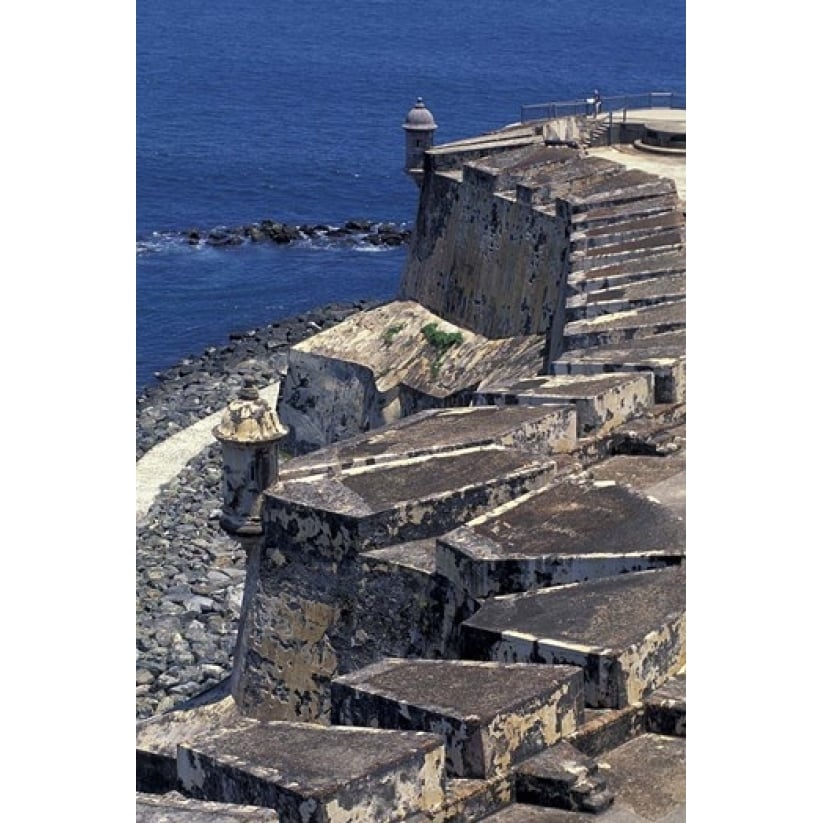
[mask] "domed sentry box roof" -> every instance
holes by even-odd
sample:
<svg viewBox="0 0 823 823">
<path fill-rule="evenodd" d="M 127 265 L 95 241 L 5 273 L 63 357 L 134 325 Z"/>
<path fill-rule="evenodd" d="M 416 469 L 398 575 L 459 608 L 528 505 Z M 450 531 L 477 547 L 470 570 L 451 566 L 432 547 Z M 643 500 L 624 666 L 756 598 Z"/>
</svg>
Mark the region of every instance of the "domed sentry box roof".
<svg viewBox="0 0 823 823">
<path fill-rule="evenodd" d="M 240 444 L 262 444 L 276 441 L 287 435 L 288 429 L 279 420 L 276 414 L 265 400 L 261 399 L 257 390 L 249 380 L 239 393 L 238 397 L 230 402 L 219 424 L 213 430 L 214 436 L 221 442 Z"/>
<path fill-rule="evenodd" d="M 418 97 L 415 106 L 410 109 L 406 116 L 403 128 L 408 131 L 434 131 L 437 127 L 432 114 L 425 106 L 421 97 Z"/>
</svg>

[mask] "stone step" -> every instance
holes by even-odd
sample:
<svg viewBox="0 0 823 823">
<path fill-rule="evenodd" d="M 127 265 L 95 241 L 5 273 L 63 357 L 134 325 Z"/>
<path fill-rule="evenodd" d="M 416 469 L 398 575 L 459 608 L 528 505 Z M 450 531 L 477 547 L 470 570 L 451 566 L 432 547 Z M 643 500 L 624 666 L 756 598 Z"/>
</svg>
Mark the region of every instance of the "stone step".
<svg viewBox="0 0 823 823">
<path fill-rule="evenodd" d="M 283 539 L 300 546 L 301 538 L 311 542 L 315 551 L 363 551 L 440 534 L 482 510 L 545 483 L 554 474 L 554 463 L 530 454 L 496 445 L 491 445 L 450 452 L 429 454 L 343 470 L 331 477 L 321 474 L 283 481 L 267 490 L 271 534 L 283 532 Z"/>
<path fill-rule="evenodd" d="M 606 161 L 601 158 L 586 158 L 587 165 L 581 168 L 578 174 L 557 175 L 553 177 L 551 184 L 544 196 L 544 202 L 553 201 L 559 199 L 565 200 L 582 189 L 588 190 L 593 187 L 608 185 L 608 181 L 620 174 L 622 169 L 619 165 Z M 594 167 L 593 160 L 604 164 L 599 167 Z"/>
<path fill-rule="evenodd" d="M 138 721 L 136 729 L 136 782 L 138 791 L 156 794 L 174 791 L 177 787 L 177 747 L 180 742 L 196 740 L 201 734 L 210 735 L 216 727 L 229 730 L 246 728 L 249 721 L 242 717 L 232 699 L 227 698 L 218 702 L 187 710 L 175 711 Z"/>
<path fill-rule="evenodd" d="M 570 272 L 588 271 L 628 260 L 685 248 L 685 236 L 681 230 L 665 230 L 641 237 L 602 245 L 591 248 L 579 248 L 570 252 L 569 257 Z"/>
<path fill-rule="evenodd" d="M 646 729 L 651 733 L 681 737 L 686 737 L 686 675 L 684 671 L 677 674 L 662 686 L 650 694 L 645 700 L 645 717 Z"/>
<path fill-rule="evenodd" d="M 586 293 L 611 288 L 668 274 L 686 273 L 686 258 L 683 248 L 672 251 L 665 251 L 601 266 L 590 265 L 596 261 L 591 260 L 588 270 L 569 273 L 567 284 L 569 294 Z"/>
<path fill-rule="evenodd" d="M 583 211 L 579 211 L 571 216 L 572 231 L 583 231 L 593 228 L 606 227 L 613 224 L 619 224 L 631 218 L 651 217 L 655 215 L 667 214 L 674 211 L 685 215 L 683 207 L 676 193 L 671 191 L 663 195 L 648 197 L 614 206 L 593 207 Z"/>
<path fill-rule="evenodd" d="M 178 749 L 178 774 L 182 790 L 197 799 L 275 808 L 282 823 L 344 823 L 368 820 L 399 821 L 418 811 L 434 809 L 444 802 L 443 743 L 441 736 L 420 732 L 319 726 L 306 723 L 252 722 L 246 729 L 215 733 L 192 744 L 181 743 Z"/>
<path fill-rule="evenodd" d="M 672 235 L 658 238 L 660 242 L 631 245 L 625 244 L 621 247 L 615 246 L 603 247 L 600 254 L 583 251 L 569 253 L 569 272 L 567 276 L 567 285 L 571 284 L 573 290 L 581 280 L 600 273 L 602 270 L 637 263 L 641 264 L 649 258 L 655 258 L 664 255 L 674 254 L 683 256 L 685 252 L 685 242 Z M 629 276 L 611 283 L 611 285 L 618 285 L 622 282 L 629 282 L 640 278 Z"/>
<path fill-rule="evenodd" d="M 649 214 L 621 214 L 622 218 L 611 223 L 581 228 L 574 226 L 569 238 L 573 248 L 586 245 L 590 248 L 614 242 L 616 237 L 625 240 L 637 236 L 643 236 L 664 229 L 681 229 L 685 227 L 685 218 L 682 212 L 674 208 Z"/>
<path fill-rule="evenodd" d="M 577 728 L 583 717 L 583 673 L 574 666 L 541 666 L 526 664 L 483 663 L 455 660 L 413 660 L 389 658 L 350 674 L 332 680 L 332 721 L 339 724 L 437 732 L 445 737 L 447 774 L 454 777 L 471 778 L 489 778 L 505 773 L 515 764 L 541 751 Z"/>
<path fill-rule="evenodd" d="M 283 465 L 280 476 L 285 481 L 318 474 L 337 475 L 345 469 L 366 467 L 431 454 L 442 454 L 472 447 L 499 445 L 545 454 L 550 452 L 554 443 L 564 444 L 574 440 L 576 425 L 574 407 L 535 408 L 521 407 L 502 408 L 486 406 L 477 408 L 465 407 L 424 411 L 389 425 L 292 459 Z"/>
<path fill-rule="evenodd" d="M 598 759 L 598 772 L 606 777 L 613 801 L 610 807 L 600 812 L 596 818 L 604 823 L 673 823 L 686 820 L 686 739 L 645 733 L 603 754 Z M 518 801 L 483 819 L 489 823 L 581 823 L 592 820 L 591 813 L 544 807 Z"/>
<path fill-rule="evenodd" d="M 620 286 L 573 295 L 566 300 L 565 315 L 567 322 L 609 314 L 641 307 L 682 300 L 686 298 L 686 277 L 684 272 L 631 282 Z"/>
<path fill-rule="evenodd" d="M 610 481 L 629 486 L 653 498 L 674 514 L 686 520 L 686 464 L 685 449 L 668 455 L 620 454 L 589 467 L 588 472 L 595 481 Z"/>
<path fill-rule="evenodd" d="M 605 752 L 641 735 L 647 731 L 645 724 L 645 712 L 642 704 L 638 702 L 619 709 L 585 709 L 583 724 L 567 738 L 568 742 L 590 757 L 598 757 Z"/>
<path fill-rule="evenodd" d="M 550 808 L 524 803 L 513 803 L 483 819 L 483 823 L 591 823 L 592 817 L 589 813 Z M 620 818 L 614 817 L 614 823 L 650 823 L 646 820 L 641 818 Z M 607 812 L 597 819 L 603 823 L 608 823 L 611 815 Z"/>
<path fill-rule="evenodd" d="M 660 305 L 640 308 L 590 319 L 580 320 L 566 324 L 564 332 L 564 351 L 588 348 L 605 345 L 611 345 L 673 331 L 686 330 L 686 300 Z"/>
<path fill-rule="evenodd" d="M 522 405 L 571 404 L 576 408 L 577 437 L 606 433 L 620 424 L 642 413 L 653 404 L 653 374 L 638 372 L 633 373 L 604 375 L 546 375 L 515 381 L 510 384 L 492 383 L 479 385 L 472 402 L 477 405 Z"/>
<path fill-rule="evenodd" d="M 572 270 L 602 267 L 612 261 L 636 257 L 655 252 L 657 248 L 681 245 L 685 243 L 685 226 L 675 226 L 625 232 L 616 227 L 610 233 L 590 238 L 584 235 L 570 244 L 569 258 Z"/>
<path fill-rule="evenodd" d="M 437 571 L 477 600 L 491 596 L 521 592 L 680 564 L 685 557 L 685 523 L 662 505 L 638 492 L 610 481 L 598 483 L 564 482 L 527 494 L 489 512 L 437 539 Z"/>
<path fill-rule="evenodd" d="M 598 760 L 601 773 L 607 776 L 608 783 L 616 798 L 613 807 L 607 814 L 615 814 L 615 820 L 635 821 L 682 821 L 686 819 L 686 737 L 673 737 L 650 734 L 643 734 L 604 754 Z M 609 817 L 605 815 L 600 819 L 607 821 Z"/>
<path fill-rule="evenodd" d="M 416 813 L 404 819 L 404 823 L 470 823 L 484 819 L 490 814 L 510 804 L 514 796 L 514 779 L 511 772 L 488 780 L 475 779 L 447 778 L 445 782 L 445 798 L 442 805 L 433 810 Z"/>
<path fill-rule="evenodd" d="M 654 403 L 681 403 L 685 401 L 686 391 L 686 356 L 685 352 L 686 332 L 682 330 L 626 340 L 618 343 L 594 346 L 589 348 L 568 350 L 550 364 L 550 373 L 554 375 L 590 375 L 641 372 L 653 374 Z"/>
<path fill-rule="evenodd" d="M 198 800 L 186 797 L 178 792 L 173 792 L 163 795 L 138 793 L 136 804 L 136 823 L 278 823 L 281 819 L 274 810 L 259 807 Z"/>
<path fill-rule="evenodd" d="M 576 811 L 599 813 L 610 807 L 615 795 L 608 788 L 606 779 L 599 773 L 597 762 L 565 741 L 560 741 L 545 751 L 529 759 L 515 768 L 515 794 L 518 802 Z"/>
<path fill-rule="evenodd" d="M 583 213 L 595 208 L 615 207 L 657 197 L 663 197 L 678 194 L 674 180 L 655 176 L 639 170 L 628 169 L 603 181 L 598 181 L 586 188 L 582 188 L 567 197 L 572 215 Z"/>
<path fill-rule="evenodd" d="M 585 705 L 595 708 L 619 708 L 640 700 L 685 664 L 685 569 L 684 565 L 660 570 L 640 572 L 522 594 L 509 595 L 489 600 L 471 617 L 460 625 L 461 656 L 467 659 L 578 665 L 584 669 Z"/>
<path fill-rule="evenodd" d="M 676 452 L 685 455 L 686 439 L 686 403 L 678 405 L 657 404 L 649 414 L 620 427 L 614 431 L 610 444 L 610 450 L 613 455 L 646 456 L 666 456 Z"/>
</svg>

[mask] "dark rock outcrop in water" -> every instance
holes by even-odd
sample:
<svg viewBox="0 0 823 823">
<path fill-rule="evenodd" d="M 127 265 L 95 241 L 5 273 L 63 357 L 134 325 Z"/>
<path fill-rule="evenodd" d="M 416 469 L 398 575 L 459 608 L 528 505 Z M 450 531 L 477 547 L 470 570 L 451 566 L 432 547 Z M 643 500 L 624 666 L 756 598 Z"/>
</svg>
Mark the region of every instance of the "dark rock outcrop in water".
<svg viewBox="0 0 823 823">
<path fill-rule="evenodd" d="M 311 225 L 293 225 L 268 219 L 238 227 L 221 226 L 208 229 L 192 228 L 183 232 L 163 232 L 162 236 L 168 239 L 176 238 L 192 245 L 206 245 L 214 247 L 228 247 L 241 245 L 245 243 L 270 243 L 282 245 L 300 241 L 349 244 L 354 245 L 363 243 L 375 246 L 398 246 L 409 242 L 411 231 L 401 226 L 391 223 L 375 223 L 363 220 L 350 220 L 340 227 L 332 227 L 323 224 Z"/>
</svg>

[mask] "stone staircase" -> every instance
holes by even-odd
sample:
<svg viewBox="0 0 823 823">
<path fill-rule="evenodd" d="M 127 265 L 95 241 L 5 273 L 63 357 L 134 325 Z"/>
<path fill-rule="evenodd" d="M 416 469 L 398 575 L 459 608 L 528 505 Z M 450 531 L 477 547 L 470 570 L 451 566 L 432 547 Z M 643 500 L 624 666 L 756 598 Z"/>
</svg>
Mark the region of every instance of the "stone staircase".
<svg viewBox="0 0 823 823">
<path fill-rule="evenodd" d="M 583 131 L 583 145 L 588 148 L 606 145 L 609 128 L 608 120 L 604 118 L 598 118 L 592 123 L 584 118 L 585 129 Z"/>
</svg>

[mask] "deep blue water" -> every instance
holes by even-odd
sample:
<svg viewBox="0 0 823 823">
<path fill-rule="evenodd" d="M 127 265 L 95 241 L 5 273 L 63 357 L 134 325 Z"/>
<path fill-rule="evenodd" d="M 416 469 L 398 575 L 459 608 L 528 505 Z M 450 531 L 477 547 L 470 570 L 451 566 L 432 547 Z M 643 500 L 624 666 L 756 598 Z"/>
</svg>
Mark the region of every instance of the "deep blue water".
<svg viewBox="0 0 823 823">
<path fill-rule="evenodd" d="M 192 0 L 137 0 L 137 388 L 151 382 L 153 372 L 227 339 L 228 332 L 258 326 L 332 300 L 393 297 L 405 262 L 405 248 L 369 252 L 345 247 L 247 245 L 224 250 L 167 240 L 163 232 L 241 225 L 267 218 L 289 222 L 339 224 L 352 217 L 411 224 L 415 216 L 417 189 L 403 173 L 404 149 L 403 118 L 420 95 L 439 123 L 435 141 L 442 143 L 518 121 L 521 104 L 587 97 L 596 86 L 603 96 L 661 90 L 685 93 L 685 0 L 588 0 L 575 4 L 553 0 L 475 0 L 471 2 L 352 0 L 342 5 L 312 0 L 244 0 L 222 4 Z"/>
</svg>

